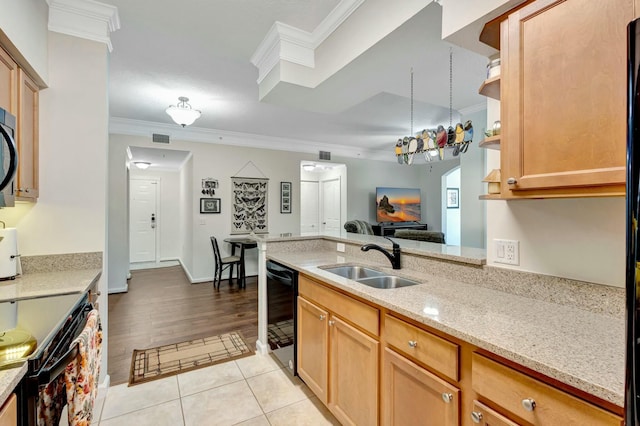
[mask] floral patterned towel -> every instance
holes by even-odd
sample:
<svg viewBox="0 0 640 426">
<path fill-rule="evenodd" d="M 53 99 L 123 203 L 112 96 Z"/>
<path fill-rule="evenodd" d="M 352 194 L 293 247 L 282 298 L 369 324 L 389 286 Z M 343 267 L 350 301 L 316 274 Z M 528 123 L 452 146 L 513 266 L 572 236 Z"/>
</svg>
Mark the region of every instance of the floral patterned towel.
<svg viewBox="0 0 640 426">
<path fill-rule="evenodd" d="M 91 424 L 94 404 L 97 393 L 101 359 L 102 331 L 98 310 L 94 308 L 88 316 L 85 328 L 72 344 L 78 344 L 78 356 L 70 362 L 64 373 L 64 377 L 68 407 L 68 421 L 70 426 L 86 426 Z"/>
</svg>

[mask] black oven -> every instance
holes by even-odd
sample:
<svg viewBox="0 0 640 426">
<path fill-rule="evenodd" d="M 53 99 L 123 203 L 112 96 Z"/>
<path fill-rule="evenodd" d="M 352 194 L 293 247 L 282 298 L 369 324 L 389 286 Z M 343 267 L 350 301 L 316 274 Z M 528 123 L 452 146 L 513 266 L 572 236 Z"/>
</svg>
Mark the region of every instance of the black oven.
<svg viewBox="0 0 640 426">
<path fill-rule="evenodd" d="M 86 324 L 87 318 L 93 308 L 86 293 L 77 301 L 57 325 L 51 324 L 54 328 L 42 341 L 38 341 L 38 345 L 34 353 L 30 355 L 27 361 L 27 372 L 16 389 L 18 400 L 18 407 L 19 426 L 33 426 L 37 424 L 37 408 L 42 390 L 51 382 L 59 377 L 64 371 L 66 367 L 77 355 L 77 347 L 71 345 L 73 341 L 83 330 Z"/>
<path fill-rule="evenodd" d="M 267 339 L 271 351 L 284 367 L 293 375 L 297 375 L 296 363 L 297 353 L 295 341 L 297 330 L 296 322 L 298 286 L 298 272 L 269 259 L 266 264 L 267 276 L 267 300 L 268 322 Z"/>
</svg>

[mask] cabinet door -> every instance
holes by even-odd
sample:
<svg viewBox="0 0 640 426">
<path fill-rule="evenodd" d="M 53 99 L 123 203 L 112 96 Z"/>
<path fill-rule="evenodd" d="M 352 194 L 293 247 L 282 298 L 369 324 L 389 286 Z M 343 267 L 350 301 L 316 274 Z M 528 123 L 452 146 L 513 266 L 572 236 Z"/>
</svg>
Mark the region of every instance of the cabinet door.
<svg viewBox="0 0 640 426">
<path fill-rule="evenodd" d="M 13 426 L 17 425 L 18 418 L 17 415 L 17 400 L 16 395 L 14 392 L 3 405 L 0 411 L 0 426 Z"/>
<path fill-rule="evenodd" d="M 378 424 L 378 378 L 379 342 L 353 327 L 335 316 L 331 316 L 330 325 L 330 390 L 328 407 L 339 421 L 344 425 L 373 425 Z"/>
<path fill-rule="evenodd" d="M 390 349 L 385 347 L 384 358 L 382 391 L 382 425 L 409 425 L 456 426 L 460 424 L 459 419 L 460 391 L 456 388 Z"/>
<path fill-rule="evenodd" d="M 301 297 L 298 297 L 297 316 L 297 368 L 299 376 L 322 402 L 327 404 L 328 358 L 328 339 L 329 335 L 328 324 L 328 313 L 317 306 Z"/>
<path fill-rule="evenodd" d="M 39 166 L 38 161 L 39 155 L 38 151 L 39 135 L 39 117 L 38 113 L 39 107 L 39 94 L 37 85 L 20 69 L 19 74 L 19 105 L 17 141 L 19 156 L 19 162 L 17 184 L 17 195 L 18 199 L 33 201 L 38 198 L 38 174 Z"/>
<path fill-rule="evenodd" d="M 508 31 L 503 33 L 502 53 L 502 118 L 502 184 L 504 196 L 532 196 L 543 194 L 551 196 L 624 195 L 626 148 L 626 25 L 633 17 L 633 0 L 594 1 L 590 0 L 538 0 L 508 16 Z"/>
<path fill-rule="evenodd" d="M 0 48 L 0 107 L 8 111 L 13 115 L 17 115 L 17 103 L 18 95 L 17 91 L 18 71 L 18 67 L 15 61 L 11 58 L 7 52 Z"/>
</svg>

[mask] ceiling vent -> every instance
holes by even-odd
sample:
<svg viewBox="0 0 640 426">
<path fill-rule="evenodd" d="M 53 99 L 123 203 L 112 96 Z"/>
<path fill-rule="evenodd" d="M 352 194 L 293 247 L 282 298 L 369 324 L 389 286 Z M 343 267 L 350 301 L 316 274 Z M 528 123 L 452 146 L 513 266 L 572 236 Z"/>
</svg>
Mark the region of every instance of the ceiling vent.
<svg viewBox="0 0 640 426">
<path fill-rule="evenodd" d="M 319 151 L 319 159 L 322 160 L 331 160 L 331 153 L 327 151 Z"/>
<path fill-rule="evenodd" d="M 156 143 L 161 143 L 168 144 L 170 143 L 170 139 L 169 135 L 157 134 L 154 133 L 152 136 L 152 141 Z"/>
</svg>

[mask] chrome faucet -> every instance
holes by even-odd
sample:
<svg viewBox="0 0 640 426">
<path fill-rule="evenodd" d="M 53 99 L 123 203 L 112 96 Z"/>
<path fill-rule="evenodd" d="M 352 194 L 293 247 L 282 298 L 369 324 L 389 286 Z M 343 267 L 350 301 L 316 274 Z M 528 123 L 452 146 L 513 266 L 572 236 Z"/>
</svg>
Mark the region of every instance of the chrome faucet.
<svg viewBox="0 0 640 426">
<path fill-rule="evenodd" d="M 372 249 L 382 252 L 390 261 L 393 269 L 400 269 L 400 259 L 401 253 L 399 245 L 388 237 L 383 237 L 392 242 L 392 253 L 389 253 L 389 251 L 376 244 L 366 244 L 361 247 L 361 250 L 366 252 Z"/>
</svg>

